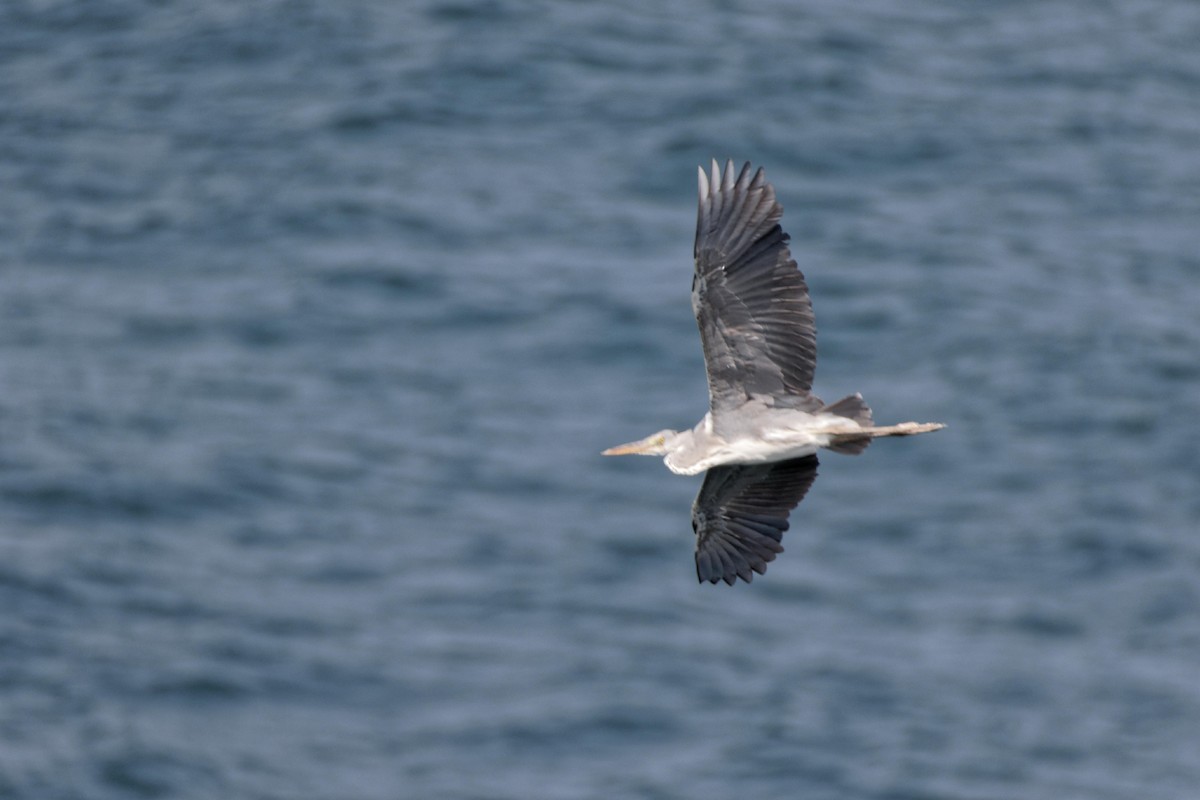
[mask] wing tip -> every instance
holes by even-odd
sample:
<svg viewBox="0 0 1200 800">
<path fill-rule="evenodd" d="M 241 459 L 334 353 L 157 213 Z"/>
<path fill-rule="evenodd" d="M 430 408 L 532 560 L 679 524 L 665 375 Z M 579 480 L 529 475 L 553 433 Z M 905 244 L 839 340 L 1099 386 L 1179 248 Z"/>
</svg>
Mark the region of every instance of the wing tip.
<svg viewBox="0 0 1200 800">
<path fill-rule="evenodd" d="M 703 165 L 697 166 L 700 192 L 702 198 L 718 192 L 724 192 L 736 189 L 743 191 L 762 188 L 766 184 L 765 169 L 762 165 L 756 168 L 750 160 L 744 161 L 740 170 L 735 171 L 735 162 L 733 158 L 726 159 L 723 169 L 717 158 L 713 157 L 707 170 Z"/>
<path fill-rule="evenodd" d="M 695 555 L 695 564 L 698 583 L 702 584 L 706 582 L 715 585 L 723 582 L 731 587 L 740 579 L 747 584 L 753 583 L 754 574 L 765 575 L 768 565 L 784 549 L 780 545 L 778 549 L 753 558 L 747 558 L 745 553 L 738 553 L 742 557 L 740 565 L 726 559 L 713 557 L 708 551 L 697 551 Z"/>
</svg>

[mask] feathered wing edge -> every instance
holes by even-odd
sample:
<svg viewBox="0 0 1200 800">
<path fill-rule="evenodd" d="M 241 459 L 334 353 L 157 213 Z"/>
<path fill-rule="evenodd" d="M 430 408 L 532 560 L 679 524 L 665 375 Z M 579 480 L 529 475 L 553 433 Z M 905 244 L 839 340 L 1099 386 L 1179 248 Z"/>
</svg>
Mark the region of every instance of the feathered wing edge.
<svg viewBox="0 0 1200 800">
<path fill-rule="evenodd" d="M 782 534 L 789 528 L 788 515 L 801 501 L 817 477 L 818 457 L 811 456 L 768 464 L 723 466 L 709 470 L 693 505 L 693 528 L 697 537 L 695 559 L 698 581 L 733 585 L 739 577 L 749 584 L 754 573 L 765 574 L 767 564 L 783 551 Z"/>
</svg>

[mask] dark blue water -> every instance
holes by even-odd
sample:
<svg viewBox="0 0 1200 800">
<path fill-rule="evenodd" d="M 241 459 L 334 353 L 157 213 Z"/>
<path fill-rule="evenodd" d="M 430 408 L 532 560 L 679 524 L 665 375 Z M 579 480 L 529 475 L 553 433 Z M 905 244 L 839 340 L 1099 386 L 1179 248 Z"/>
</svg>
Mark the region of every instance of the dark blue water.
<svg viewBox="0 0 1200 800">
<path fill-rule="evenodd" d="M 0 4 L 0 797 L 11 798 L 815 798 L 1195 798 L 1200 777 L 1200 7 L 1177 2 L 803 3 L 213 2 L 107 1 Z M 707 394 L 688 296 L 696 166 L 714 156 L 763 163 L 777 187 L 822 330 L 816 390 L 830 399 L 861 390 L 882 422 L 941 420 L 951 427 L 933 436 L 879 442 L 858 459 L 829 455 L 767 575 L 746 587 L 696 585 L 688 507 L 698 484 L 650 460 L 599 458 L 601 448 L 699 419 Z"/>
</svg>

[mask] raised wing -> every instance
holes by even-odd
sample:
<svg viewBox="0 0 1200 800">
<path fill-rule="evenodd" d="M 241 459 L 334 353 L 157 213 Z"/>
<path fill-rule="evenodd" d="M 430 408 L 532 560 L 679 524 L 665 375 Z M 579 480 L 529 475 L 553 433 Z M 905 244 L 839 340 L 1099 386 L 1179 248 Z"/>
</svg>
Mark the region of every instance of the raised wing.
<svg viewBox="0 0 1200 800">
<path fill-rule="evenodd" d="M 732 586 L 738 578 L 750 583 L 754 572 L 765 574 L 767 564 L 783 551 L 781 536 L 789 527 L 788 516 L 804 497 L 817 475 L 818 459 L 813 455 L 787 461 L 756 465 L 740 465 L 716 467 L 708 471 L 692 510 L 693 528 L 697 536 L 695 559 L 698 579 L 715 583 L 722 580 Z"/>
<path fill-rule="evenodd" d="M 692 302 L 702 341 L 714 418 L 754 396 L 790 396 L 802 399 L 790 401 L 802 407 L 809 396 L 816 362 L 816 337 L 814 317 L 806 283 L 787 247 L 789 238 L 779 225 L 783 210 L 761 168 L 752 175 L 748 161 L 735 178 L 732 160 L 727 163 L 722 176 L 714 159 L 711 178 L 699 170 L 699 209 L 694 249 L 695 263 Z"/>
</svg>

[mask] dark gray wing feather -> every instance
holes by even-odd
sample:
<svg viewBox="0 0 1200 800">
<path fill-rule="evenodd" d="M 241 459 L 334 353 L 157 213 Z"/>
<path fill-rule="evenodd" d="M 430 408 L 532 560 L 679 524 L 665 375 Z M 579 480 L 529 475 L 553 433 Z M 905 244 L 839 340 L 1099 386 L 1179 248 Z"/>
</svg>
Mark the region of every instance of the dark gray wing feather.
<svg viewBox="0 0 1200 800">
<path fill-rule="evenodd" d="M 802 407 L 809 398 L 816 361 L 815 323 L 806 282 L 787 248 L 789 238 L 779 225 L 783 210 L 761 168 L 751 175 L 749 162 L 735 178 L 732 160 L 727 163 L 722 176 L 714 159 L 711 178 L 700 169 L 698 222 L 694 248 L 695 262 L 692 301 L 701 336 L 710 390 L 710 404 L 719 422 L 719 411 L 737 407 L 752 396 L 793 397 L 788 401 Z"/>
<path fill-rule="evenodd" d="M 764 574 L 767 564 L 783 551 L 781 536 L 789 527 L 788 516 L 804 497 L 817 475 L 818 459 L 814 455 L 771 464 L 721 466 L 709 470 L 693 506 L 692 514 L 693 528 L 697 536 L 695 559 L 698 579 L 715 583 L 722 580 L 732 586 L 738 578 L 750 583 L 754 572 Z"/>
</svg>

